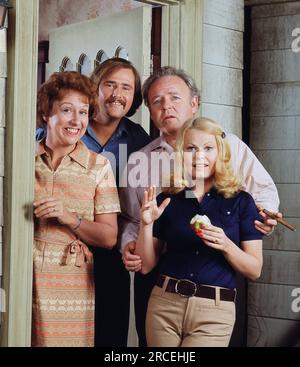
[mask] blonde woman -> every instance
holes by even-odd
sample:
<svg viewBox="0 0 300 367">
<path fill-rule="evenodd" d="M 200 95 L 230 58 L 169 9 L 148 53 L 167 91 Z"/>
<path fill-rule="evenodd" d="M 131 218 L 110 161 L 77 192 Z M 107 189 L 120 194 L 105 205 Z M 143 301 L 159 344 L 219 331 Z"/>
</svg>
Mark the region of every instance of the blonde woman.
<svg viewBox="0 0 300 367">
<path fill-rule="evenodd" d="M 262 234 L 255 229 L 254 220 L 260 219 L 253 199 L 249 194 L 240 190 L 239 179 L 234 176 L 230 164 L 230 150 L 221 127 L 211 119 L 197 118 L 185 123 L 177 140 L 177 149 L 183 159 L 184 166 L 182 179 L 175 181 L 174 187 L 167 189 L 156 198 L 155 186 L 145 191 L 141 212 L 141 224 L 135 252 L 142 258 L 142 273 L 148 273 L 158 262 L 162 247 L 166 246 L 166 251 L 161 263 L 160 274 L 149 301 L 146 322 L 146 331 L 148 347 L 177 347 L 228 346 L 235 321 L 235 273 L 239 272 L 244 276 L 253 280 L 260 276 L 262 265 Z M 207 216 L 212 222 L 196 233 L 190 226 L 191 219 L 197 214 Z"/>
</svg>

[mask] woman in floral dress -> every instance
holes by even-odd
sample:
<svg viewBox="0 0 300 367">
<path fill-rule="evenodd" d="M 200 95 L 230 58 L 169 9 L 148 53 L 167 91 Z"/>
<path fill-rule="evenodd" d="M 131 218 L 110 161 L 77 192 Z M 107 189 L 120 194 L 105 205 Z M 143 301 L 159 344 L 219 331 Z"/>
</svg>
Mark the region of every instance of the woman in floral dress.
<svg viewBox="0 0 300 367">
<path fill-rule="evenodd" d="M 106 158 L 88 150 L 80 140 L 87 128 L 89 117 L 93 116 L 97 108 L 95 89 L 89 79 L 76 72 L 64 72 L 53 74 L 41 87 L 38 93 L 38 119 L 47 129 L 46 137 L 37 143 L 36 151 L 35 188 L 34 212 L 35 216 L 34 251 L 33 306 L 32 337 L 32 346 L 94 346 L 94 300 L 93 259 L 89 246 L 95 246 L 110 249 L 115 245 L 117 234 L 117 213 L 120 209 L 117 191 L 112 170 Z"/>
</svg>

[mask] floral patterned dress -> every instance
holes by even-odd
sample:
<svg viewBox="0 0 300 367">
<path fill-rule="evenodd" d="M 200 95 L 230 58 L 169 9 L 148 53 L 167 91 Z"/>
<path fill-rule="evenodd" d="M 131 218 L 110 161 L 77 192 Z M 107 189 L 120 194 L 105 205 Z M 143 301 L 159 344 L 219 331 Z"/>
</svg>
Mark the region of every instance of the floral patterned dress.
<svg viewBox="0 0 300 367">
<path fill-rule="evenodd" d="M 34 244 L 33 309 L 32 332 L 32 346 L 40 346 L 85 347 L 94 345 L 94 311 L 95 305 L 92 254 L 87 245 L 77 238 L 73 232 L 66 226 L 60 224 L 56 219 L 36 219 L 35 223 Z M 76 212 L 81 218 L 93 221 L 96 214 L 120 212 L 118 195 L 112 171 L 108 160 L 104 157 L 88 150 L 82 142 L 78 142 L 75 149 L 63 159 L 56 171 L 52 169 L 51 160 L 44 147 L 44 141 L 37 142 L 36 159 L 35 201 L 52 196 L 63 201 L 65 207 L 72 212 Z"/>
</svg>

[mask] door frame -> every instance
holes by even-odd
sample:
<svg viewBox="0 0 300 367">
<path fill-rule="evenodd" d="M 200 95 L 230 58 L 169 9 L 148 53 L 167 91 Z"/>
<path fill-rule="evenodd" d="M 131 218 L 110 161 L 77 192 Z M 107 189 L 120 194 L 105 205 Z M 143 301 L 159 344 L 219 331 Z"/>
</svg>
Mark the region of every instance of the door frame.
<svg viewBox="0 0 300 367">
<path fill-rule="evenodd" d="M 162 13 L 162 66 L 167 65 L 182 69 L 194 78 L 194 79 L 200 91 L 202 88 L 202 79 L 203 57 L 202 53 L 203 37 L 203 28 L 204 0 L 186 0 L 182 2 L 179 0 L 177 5 L 169 5 L 163 6 Z"/>
<path fill-rule="evenodd" d="M 0 330 L 0 346 L 30 346 L 31 334 L 32 284 L 32 255 L 33 221 L 32 204 L 34 196 L 34 166 L 35 144 L 34 136 L 35 132 L 36 100 L 38 46 L 38 14 L 39 0 L 11 0 L 12 7 L 9 11 L 7 38 L 7 72 L 6 115 L 6 128 L 5 147 L 4 224 L 3 283 L 6 296 L 7 312 L 3 314 L 3 318 Z"/>
<path fill-rule="evenodd" d="M 33 221 L 32 203 L 34 198 L 34 181 L 35 129 L 38 47 L 39 0 L 11 0 L 12 7 L 9 12 L 8 27 L 8 71 L 6 101 L 7 122 L 6 132 L 4 204 L 5 221 L 4 226 L 3 282 L 7 300 L 7 312 L 3 314 L 3 318 L 0 329 L 0 346 L 28 347 L 31 343 L 32 274 L 32 255 Z M 162 65 L 171 65 L 185 70 L 193 76 L 200 89 L 202 84 L 202 46 L 203 0 L 187 0 L 183 2 L 179 0 L 155 0 L 156 4 L 164 5 L 162 12 Z M 148 4 L 150 0 L 139 0 Z"/>
</svg>

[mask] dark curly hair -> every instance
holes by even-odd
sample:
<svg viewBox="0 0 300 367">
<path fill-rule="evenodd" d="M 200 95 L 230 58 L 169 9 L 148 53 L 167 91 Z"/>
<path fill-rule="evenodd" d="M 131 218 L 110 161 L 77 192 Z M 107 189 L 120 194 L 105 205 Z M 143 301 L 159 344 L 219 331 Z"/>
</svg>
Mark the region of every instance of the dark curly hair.
<svg viewBox="0 0 300 367">
<path fill-rule="evenodd" d="M 118 70 L 123 68 L 132 70 L 135 80 L 135 85 L 133 101 L 132 105 L 126 116 L 128 117 L 133 116 L 142 103 L 141 80 L 138 72 L 131 62 L 121 58 L 114 57 L 106 60 L 97 66 L 93 72 L 90 77 L 93 82 L 97 87 L 97 92 L 102 79 L 104 78 L 113 71 Z"/>
<path fill-rule="evenodd" d="M 41 85 L 37 95 L 37 123 L 39 127 L 44 127 L 45 122 L 43 117 L 47 117 L 50 115 L 54 102 L 61 100 L 68 91 L 76 91 L 87 97 L 89 102 L 89 118 L 94 118 L 98 112 L 98 108 L 96 87 L 89 78 L 74 71 L 67 71 L 63 72 L 56 72 L 52 74 L 46 82 Z"/>
</svg>

